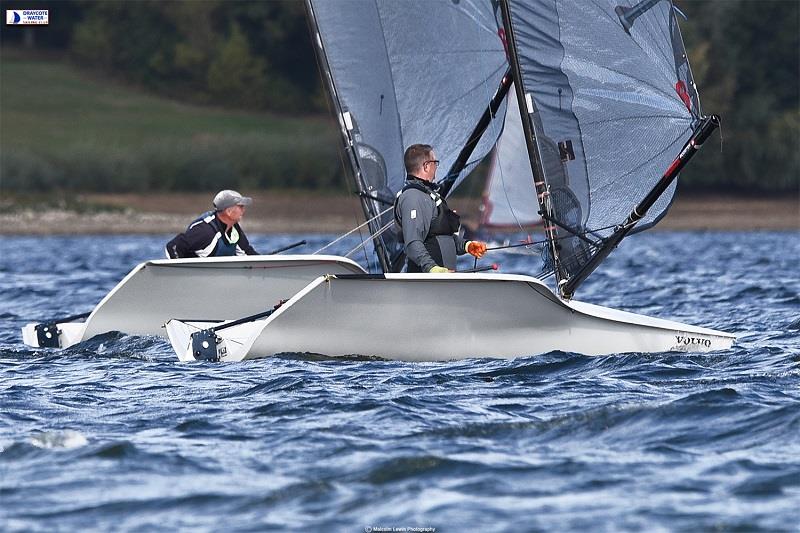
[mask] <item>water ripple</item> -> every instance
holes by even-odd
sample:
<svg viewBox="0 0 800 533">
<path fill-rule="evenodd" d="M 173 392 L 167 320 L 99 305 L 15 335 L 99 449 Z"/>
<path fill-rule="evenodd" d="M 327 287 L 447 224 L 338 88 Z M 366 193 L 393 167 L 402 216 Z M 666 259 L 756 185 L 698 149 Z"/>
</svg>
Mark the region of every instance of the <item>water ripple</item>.
<svg viewBox="0 0 800 533">
<path fill-rule="evenodd" d="M 735 332 L 739 338 L 733 350 L 708 354 L 660 353 L 593 357 L 557 352 L 507 361 L 482 359 L 445 363 L 407 363 L 359 357 L 336 359 L 310 354 L 289 354 L 237 364 L 179 364 L 165 339 L 108 333 L 58 352 L 22 346 L 18 331 L 26 322 L 88 310 L 138 261 L 160 256 L 165 237 L 0 237 L 0 292 L 3 326 L 0 330 L 0 527 L 5 531 L 150 530 L 312 530 L 363 531 L 369 527 L 436 527 L 438 531 L 697 531 L 789 531 L 800 522 L 800 319 L 799 236 L 787 233 L 653 232 L 628 239 L 582 288 L 581 297 L 590 302 Z M 539 265 L 533 255 L 499 254 L 504 272 L 526 272 Z M 264 250 L 297 240 L 294 236 L 252 236 Z M 356 243 L 344 240 L 334 254 L 350 250 Z M 321 245 L 329 236 L 303 236 Z M 63 249 L 58 259 L 46 252 Z"/>
</svg>

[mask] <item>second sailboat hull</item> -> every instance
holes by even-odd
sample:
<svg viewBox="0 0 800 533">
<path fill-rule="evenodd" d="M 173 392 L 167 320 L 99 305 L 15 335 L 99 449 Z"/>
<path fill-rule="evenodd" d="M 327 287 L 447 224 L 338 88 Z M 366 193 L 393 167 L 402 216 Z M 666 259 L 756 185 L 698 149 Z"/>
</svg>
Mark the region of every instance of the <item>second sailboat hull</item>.
<svg viewBox="0 0 800 533">
<path fill-rule="evenodd" d="M 51 346 L 65 348 L 97 335 L 115 331 L 131 335 L 167 336 L 162 324 L 171 318 L 190 318 L 220 319 L 254 313 L 266 305 L 273 305 L 283 299 L 288 299 L 314 279 L 325 274 L 357 274 L 365 272 L 358 264 L 344 257 L 316 255 L 276 255 L 153 260 L 139 264 L 103 298 L 83 322 L 55 322 L 50 329 L 58 335 Z M 32 323 L 22 327 L 23 340 L 28 346 L 42 347 L 36 328 L 39 324 Z"/>
<path fill-rule="evenodd" d="M 388 274 L 384 276 L 327 276 L 316 279 L 266 319 L 252 321 L 218 331 L 223 361 L 235 361 L 284 353 L 311 353 L 332 356 L 368 356 L 407 361 L 441 361 L 483 357 L 510 358 L 559 351 L 596 355 L 619 353 L 680 351 L 703 352 L 730 348 L 735 340 L 733 335 L 671 321 L 638 315 L 580 302 L 563 302 L 538 280 L 527 276 L 481 274 Z M 166 327 L 174 348 L 181 360 L 193 360 L 191 333 L 217 324 L 171 320 Z"/>
</svg>

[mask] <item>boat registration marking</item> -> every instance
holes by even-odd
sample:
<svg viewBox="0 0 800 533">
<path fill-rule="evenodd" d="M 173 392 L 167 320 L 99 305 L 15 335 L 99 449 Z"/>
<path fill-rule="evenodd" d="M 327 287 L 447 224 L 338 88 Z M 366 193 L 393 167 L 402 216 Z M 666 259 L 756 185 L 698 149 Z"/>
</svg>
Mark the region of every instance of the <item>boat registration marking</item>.
<svg viewBox="0 0 800 533">
<path fill-rule="evenodd" d="M 674 350 L 683 350 L 694 347 L 712 348 L 712 341 L 710 338 L 696 337 L 683 334 L 681 335 L 675 335 L 676 343 Z"/>
</svg>

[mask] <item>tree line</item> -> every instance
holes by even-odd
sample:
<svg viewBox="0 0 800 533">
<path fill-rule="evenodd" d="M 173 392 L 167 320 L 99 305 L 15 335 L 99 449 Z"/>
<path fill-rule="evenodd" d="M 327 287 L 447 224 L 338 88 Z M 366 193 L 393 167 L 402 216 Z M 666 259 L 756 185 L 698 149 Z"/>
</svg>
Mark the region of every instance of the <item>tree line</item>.
<svg viewBox="0 0 800 533">
<path fill-rule="evenodd" d="M 703 155 L 694 159 L 682 176 L 683 184 L 696 189 L 729 189 L 748 192 L 800 192 L 800 1 L 717 0 L 713 1 L 684 1 L 677 4 L 689 17 L 681 25 L 695 80 L 698 86 L 704 112 L 722 116 L 722 151 L 715 136 L 706 145 Z"/>
<path fill-rule="evenodd" d="M 14 2 L 14 9 L 50 9 L 50 26 L 44 31 L 38 27 L 6 27 L 2 35 L 3 42 L 38 48 L 65 50 L 74 63 L 96 69 L 166 96 L 177 97 L 184 101 L 238 108 L 294 112 L 319 112 L 324 107 L 302 1 L 295 0 L 247 1 L 206 0 L 200 1 L 111 1 L 65 0 L 56 3 L 30 1 Z"/>
<path fill-rule="evenodd" d="M 191 102 L 232 108 L 295 114 L 318 114 L 328 112 L 301 0 L 243 1 L 110 1 L 64 0 L 59 2 L 15 1 L 13 9 L 50 9 L 50 24 L 46 30 L 5 26 L 0 38 L 3 45 L 64 51 L 70 61 L 165 96 Z M 694 190 L 782 192 L 800 190 L 800 2 L 775 0 L 728 0 L 694 1 L 682 0 L 674 3 L 688 18 L 680 21 L 704 111 L 722 115 L 723 148 L 721 154 L 715 139 L 704 149 L 707 153 L 693 161 L 682 177 L 683 186 Z"/>
</svg>

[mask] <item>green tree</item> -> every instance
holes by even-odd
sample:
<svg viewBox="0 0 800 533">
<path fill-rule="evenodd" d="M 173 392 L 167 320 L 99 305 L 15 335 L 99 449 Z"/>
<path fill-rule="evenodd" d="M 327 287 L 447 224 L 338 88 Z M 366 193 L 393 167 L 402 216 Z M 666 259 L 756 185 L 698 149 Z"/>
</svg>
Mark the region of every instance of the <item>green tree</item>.
<svg viewBox="0 0 800 533">
<path fill-rule="evenodd" d="M 85 19 L 74 28 L 71 50 L 76 59 L 121 75 L 130 80 L 154 88 L 161 84 L 165 68 L 169 62 L 165 57 L 165 51 L 172 49 L 177 38 L 176 29 L 169 18 L 163 16 L 161 4 L 157 2 L 145 1 L 141 2 L 102 2 L 85 4 Z"/>
<path fill-rule="evenodd" d="M 690 58 L 705 112 L 722 115 L 723 151 L 716 149 L 715 142 L 709 142 L 702 157 L 696 158 L 683 174 L 682 186 L 696 188 L 759 191 L 799 191 L 800 184 L 800 2 L 782 1 L 728 0 L 708 2 L 682 2 L 681 6 L 690 19 L 683 24 Z"/>
<path fill-rule="evenodd" d="M 254 57 L 245 36 L 238 25 L 234 23 L 229 37 L 222 46 L 208 68 L 208 88 L 212 94 L 231 103 L 237 107 L 249 107 L 261 108 L 265 103 L 267 86 L 266 71 L 266 61 L 262 58 Z"/>
</svg>

